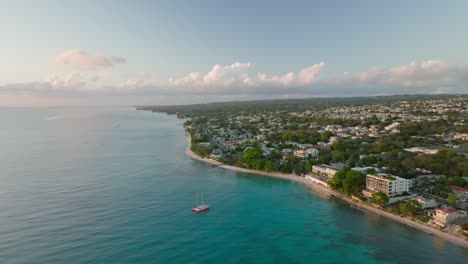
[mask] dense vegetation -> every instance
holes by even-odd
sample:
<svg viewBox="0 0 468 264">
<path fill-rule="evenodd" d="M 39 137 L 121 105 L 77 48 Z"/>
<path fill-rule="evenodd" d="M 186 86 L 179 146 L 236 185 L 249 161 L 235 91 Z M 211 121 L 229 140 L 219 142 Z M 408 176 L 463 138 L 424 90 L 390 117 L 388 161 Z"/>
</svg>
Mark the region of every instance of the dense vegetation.
<svg viewBox="0 0 468 264">
<path fill-rule="evenodd" d="M 338 190 L 348 195 L 361 195 L 362 190 L 366 188 L 366 175 L 362 173 L 355 171 L 345 167 L 337 172 L 334 176 L 329 183 L 329 186 L 333 189 Z"/>
</svg>

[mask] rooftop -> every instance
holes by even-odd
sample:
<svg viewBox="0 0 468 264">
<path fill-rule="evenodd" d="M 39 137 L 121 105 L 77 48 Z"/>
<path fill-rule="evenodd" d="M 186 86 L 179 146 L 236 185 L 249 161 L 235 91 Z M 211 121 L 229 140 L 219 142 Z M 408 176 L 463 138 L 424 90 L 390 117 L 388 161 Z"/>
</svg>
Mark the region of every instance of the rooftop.
<svg viewBox="0 0 468 264">
<path fill-rule="evenodd" d="M 442 211 L 446 213 L 457 212 L 458 210 L 452 207 L 447 207 L 443 208 L 435 209 L 438 210 Z"/>
<path fill-rule="evenodd" d="M 449 187 L 453 190 L 455 190 L 461 192 L 468 192 L 468 189 L 458 186 L 452 185 Z"/>
</svg>

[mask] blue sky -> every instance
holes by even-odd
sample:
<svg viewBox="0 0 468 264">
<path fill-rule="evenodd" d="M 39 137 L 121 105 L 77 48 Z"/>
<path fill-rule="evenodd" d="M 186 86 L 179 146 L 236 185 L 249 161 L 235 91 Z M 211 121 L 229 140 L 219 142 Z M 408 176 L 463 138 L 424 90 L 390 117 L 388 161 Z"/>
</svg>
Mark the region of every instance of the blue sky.
<svg viewBox="0 0 468 264">
<path fill-rule="evenodd" d="M 147 103 L 185 103 L 236 99 L 329 96 L 348 96 L 368 94 L 467 92 L 468 33 L 466 35 L 468 1 L 220 1 L 174 1 L 0 1 L 0 24 L 2 60 L 0 60 L 0 105 L 39 105 L 102 104 L 117 105 Z M 116 63 L 115 58 L 123 59 Z"/>
</svg>

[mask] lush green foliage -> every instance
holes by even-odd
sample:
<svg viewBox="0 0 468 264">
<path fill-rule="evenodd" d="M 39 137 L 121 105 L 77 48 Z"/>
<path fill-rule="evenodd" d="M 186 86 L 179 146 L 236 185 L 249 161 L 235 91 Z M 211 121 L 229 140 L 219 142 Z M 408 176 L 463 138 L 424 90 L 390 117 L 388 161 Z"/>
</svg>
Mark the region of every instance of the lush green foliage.
<svg viewBox="0 0 468 264">
<path fill-rule="evenodd" d="M 372 194 L 371 198 L 373 202 L 381 207 L 385 206 L 389 201 L 389 198 L 385 193 L 381 192 L 376 192 Z"/>
<path fill-rule="evenodd" d="M 209 147 L 205 147 L 200 145 L 196 143 L 192 143 L 190 147 L 191 150 L 197 154 L 203 157 L 206 157 L 210 155 L 212 151 L 213 150 Z"/>
<path fill-rule="evenodd" d="M 336 189 L 334 190 L 339 190 L 348 195 L 356 194 L 360 194 L 366 185 L 366 178 L 365 174 L 355 171 L 345 167 L 337 172 L 331 180 L 329 184 L 331 188 Z"/>
<path fill-rule="evenodd" d="M 455 206 L 456 204 L 456 202 L 457 198 L 455 193 L 450 193 L 447 198 L 446 200 L 448 204 L 452 205 L 450 206 Z"/>
<path fill-rule="evenodd" d="M 408 215 L 413 216 L 418 213 L 421 212 L 422 208 L 422 205 L 417 201 L 412 199 L 407 202 L 400 202 L 398 205 L 399 213 L 403 215 Z"/>
<path fill-rule="evenodd" d="M 419 168 L 423 168 L 431 171 L 436 174 L 440 174 L 450 176 L 461 176 L 468 175 L 468 158 L 462 155 L 458 155 L 452 151 L 448 150 L 440 150 L 437 154 L 433 155 L 420 155 L 416 157 L 407 159 L 405 160 L 405 164 L 412 167 Z"/>
</svg>

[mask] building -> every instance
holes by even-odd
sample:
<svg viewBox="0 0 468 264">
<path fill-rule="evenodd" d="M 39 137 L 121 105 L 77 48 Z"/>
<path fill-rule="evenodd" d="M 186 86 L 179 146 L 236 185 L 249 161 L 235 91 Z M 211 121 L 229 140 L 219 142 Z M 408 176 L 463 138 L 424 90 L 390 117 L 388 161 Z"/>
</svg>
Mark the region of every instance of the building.
<svg viewBox="0 0 468 264">
<path fill-rule="evenodd" d="M 298 150 L 294 151 L 294 156 L 302 158 L 314 158 L 318 156 L 319 152 L 316 148 L 309 148 L 305 150 Z"/>
<path fill-rule="evenodd" d="M 408 152 L 417 153 L 425 154 L 429 154 L 433 155 L 438 153 L 438 151 L 437 149 L 433 149 L 422 147 L 413 147 L 411 148 L 405 148 L 404 150 Z"/>
<path fill-rule="evenodd" d="M 361 172 L 361 173 L 365 173 L 369 170 L 375 170 L 377 173 L 379 170 L 380 169 L 376 167 L 372 167 L 368 166 L 369 167 L 356 167 L 350 168 L 354 171 Z"/>
<path fill-rule="evenodd" d="M 329 179 L 331 179 L 339 170 L 339 168 L 338 168 L 324 164 L 320 164 L 322 165 L 313 165 L 312 168 L 312 173 L 319 174 L 317 175 L 325 176 Z"/>
<path fill-rule="evenodd" d="M 468 189 L 461 187 L 452 185 L 450 188 L 456 195 L 458 200 L 465 202 L 468 198 Z"/>
<path fill-rule="evenodd" d="M 401 124 L 399 122 L 395 122 L 389 125 L 384 128 L 386 131 L 390 131 L 394 129 Z"/>
<path fill-rule="evenodd" d="M 467 140 L 468 140 L 468 133 L 457 133 L 454 135 L 454 139 Z"/>
<path fill-rule="evenodd" d="M 414 199 L 419 202 L 421 204 L 422 208 L 422 209 L 433 208 L 437 207 L 439 205 L 434 198 L 420 196 Z"/>
<path fill-rule="evenodd" d="M 433 219 L 434 223 L 440 226 L 444 227 L 449 224 L 453 222 L 456 219 L 462 217 L 466 215 L 466 213 L 462 211 L 460 211 L 452 207 L 447 207 L 443 208 L 439 208 L 435 210 L 435 214 L 433 215 Z"/>
<path fill-rule="evenodd" d="M 368 174 L 366 178 L 366 187 L 367 191 L 374 192 L 382 192 L 386 194 L 390 197 L 401 194 L 405 192 L 408 192 L 411 185 L 411 180 L 405 179 L 400 177 L 387 174 L 380 174 L 374 175 Z"/>
</svg>

